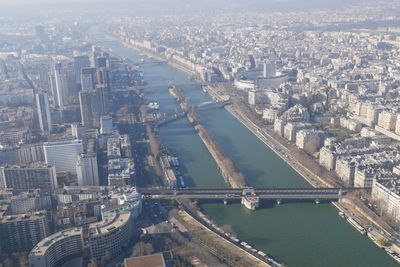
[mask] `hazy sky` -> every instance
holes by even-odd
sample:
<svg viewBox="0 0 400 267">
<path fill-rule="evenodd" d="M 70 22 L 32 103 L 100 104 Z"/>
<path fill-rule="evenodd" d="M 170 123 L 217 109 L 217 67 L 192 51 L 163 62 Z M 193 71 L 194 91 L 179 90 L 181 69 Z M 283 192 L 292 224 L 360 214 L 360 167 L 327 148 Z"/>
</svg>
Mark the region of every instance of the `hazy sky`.
<svg viewBox="0 0 400 267">
<path fill-rule="evenodd" d="M 172 14 L 201 11 L 212 11 L 216 12 L 223 11 L 235 11 L 233 12 L 248 11 L 270 12 L 279 11 L 300 11 L 309 10 L 317 8 L 339 8 L 350 4 L 364 2 L 369 2 L 374 0 L 0 0 L 0 7 L 13 11 L 26 13 L 33 12 L 45 12 L 50 9 L 69 10 L 87 10 L 95 12 L 98 11 L 122 11 L 145 15 L 158 14 Z"/>
<path fill-rule="evenodd" d="M 357 2 L 365 2 L 369 0 L 149 0 L 77 0 L 0 0 L 0 5 L 5 6 L 17 6 L 21 7 L 29 5 L 29 6 L 38 5 L 52 5 L 63 4 L 78 5 L 84 3 L 96 4 L 99 9 L 101 3 L 109 3 L 114 4 L 118 3 L 131 4 L 143 4 L 148 3 L 149 6 L 155 8 L 154 4 L 161 6 L 166 6 L 188 4 L 201 7 L 205 5 L 211 8 L 213 5 L 218 6 L 224 5 L 224 6 L 247 7 L 251 7 L 255 8 L 272 6 L 277 7 L 281 6 L 283 7 L 287 7 L 291 5 L 298 6 L 303 6 L 309 7 L 313 6 L 320 7 L 337 7 L 345 4 Z"/>
</svg>

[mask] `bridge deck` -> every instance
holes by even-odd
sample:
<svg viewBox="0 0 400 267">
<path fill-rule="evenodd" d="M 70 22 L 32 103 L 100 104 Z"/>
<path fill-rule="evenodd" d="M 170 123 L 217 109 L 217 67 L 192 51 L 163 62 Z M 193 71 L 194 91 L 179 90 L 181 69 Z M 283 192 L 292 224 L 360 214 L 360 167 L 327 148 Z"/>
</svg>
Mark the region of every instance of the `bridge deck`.
<svg viewBox="0 0 400 267">
<path fill-rule="evenodd" d="M 283 188 L 274 188 L 260 187 L 254 188 L 248 187 L 250 188 L 137 188 L 137 191 L 141 193 L 164 192 L 243 192 L 243 190 L 253 190 L 256 192 L 284 192 L 282 191 L 289 192 L 337 192 L 341 190 L 346 192 L 353 191 L 359 191 L 368 189 L 366 188 L 356 188 L 352 187 L 336 188 L 290 188 L 291 187 Z"/>
<path fill-rule="evenodd" d="M 179 189 L 156 188 L 152 189 L 138 189 L 138 192 L 142 193 L 145 198 L 168 199 L 179 198 L 202 199 L 239 199 L 248 194 L 253 194 L 253 193 L 261 199 L 302 200 L 336 200 L 347 194 L 348 192 L 360 190 L 365 190 L 365 188 L 187 188 Z"/>
<path fill-rule="evenodd" d="M 298 195 L 282 194 L 265 194 L 260 195 L 256 195 L 261 199 L 272 200 L 330 200 L 337 200 L 342 196 L 335 194 L 318 194 L 302 195 L 296 194 Z M 210 200 L 215 199 L 227 200 L 232 199 L 241 199 L 243 195 L 231 195 L 225 194 L 211 195 L 201 194 L 189 194 L 167 195 L 144 195 L 144 198 L 157 199 L 174 199 L 178 198 L 197 199 L 206 199 Z"/>
</svg>

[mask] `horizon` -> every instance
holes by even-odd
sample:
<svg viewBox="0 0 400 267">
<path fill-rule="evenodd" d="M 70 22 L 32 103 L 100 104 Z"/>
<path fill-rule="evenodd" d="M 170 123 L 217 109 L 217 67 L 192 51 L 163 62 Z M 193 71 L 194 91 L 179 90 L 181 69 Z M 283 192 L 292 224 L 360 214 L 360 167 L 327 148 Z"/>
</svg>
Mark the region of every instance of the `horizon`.
<svg viewBox="0 0 400 267">
<path fill-rule="evenodd" d="M 375 2 L 371 0 L 339 0 L 335 1 L 319 0 L 254 0 L 250 2 L 239 0 L 171 0 L 167 1 L 153 0 L 117 0 L 113 1 L 109 0 L 85 0 L 81 1 L 77 0 L 60 0 L 56 1 L 46 0 L 17 0 L 11 2 L 7 0 L 0 0 L 0 7 L 7 8 L 7 11 L 14 12 L 23 12 L 29 14 L 45 13 L 49 10 L 57 9 L 62 7 L 63 11 L 82 10 L 94 12 L 100 12 L 104 10 L 123 12 L 131 14 L 158 15 L 163 15 L 185 13 L 194 13 L 204 11 L 227 12 L 225 11 L 236 12 L 261 12 L 265 13 L 280 12 L 297 12 L 310 11 L 318 9 L 334 9 L 343 8 L 351 5 Z M 30 11 L 14 10 L 21 7 L 29 8 Z M 131 4 L 132 10 L 125 8 Z"/>
</svg>

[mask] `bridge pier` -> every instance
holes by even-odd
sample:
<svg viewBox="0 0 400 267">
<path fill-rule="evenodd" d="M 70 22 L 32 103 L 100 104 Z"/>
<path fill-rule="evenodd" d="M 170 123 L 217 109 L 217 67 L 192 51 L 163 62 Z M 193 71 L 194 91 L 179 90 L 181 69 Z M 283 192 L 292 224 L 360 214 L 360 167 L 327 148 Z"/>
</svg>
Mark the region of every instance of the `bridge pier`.
<svg viewBox="0 0 400 267">
<path fill-rule="evenodd" d="M 254 210 L 258 208 L 259 206 L 259 202 L 260 198 L 256 196 L 252 195 L 248 195 L 246 196 L 242 196 L 241 200 L 241 204 L 245 206 L 247 208 L 251 210 Z"/>
<path fill-rule="evenodd" d="M 259 207 L 260 196 L 259 198 L 255 193 L 255 192 L 254 188 L 248 187 L 249 188 L 244 188 L 242 192 L 241 203 L 243 205 L 247 208 L 251 210 L 254 210 Z"/>
</svg>

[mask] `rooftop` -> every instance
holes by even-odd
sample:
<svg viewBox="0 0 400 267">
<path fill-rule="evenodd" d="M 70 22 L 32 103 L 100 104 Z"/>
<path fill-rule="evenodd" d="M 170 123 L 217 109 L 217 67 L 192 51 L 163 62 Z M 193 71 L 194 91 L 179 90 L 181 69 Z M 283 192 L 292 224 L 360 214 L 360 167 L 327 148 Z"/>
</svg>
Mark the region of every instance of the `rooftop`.
<svg viewBox="0 0 400 267">
<path fill-rule="evenodd" d="M 38 243 L 32 250 L 29 255 L 35 256 L 39 256 L 43 255 L 44 256 L 48 248 L 55 243 L 67 237 L 79 235 L 82 236 L 82 228 L 71 228 L 54 234 L 45 238 Z"/>
<path fill-rule="evenodd" d="M 124 266 L 127 267 L 165 267 L 166 265 L 164 259 L 163 254 L 159 253 L 157 254 L 156 254 L 145 256 L 128 258 L 124 260 Z"/>
<path fill-rule="evenodd" d="M 103 220 L 99 222 L 93 223 L 89 226 L 89 236 L 92 237 L 94 236 L 107 234 L 115 229 L 117 229 L 126 224 L 129 219 L 130 219 L 131 215 L 130 213 L 122 213 L 112 212 L 114 213 L 107 214 Z"/>
<path fill-rule="evenodd" d="M 0 219 L 0 223 L 14 222 L 17 221 L 32 220 L 42 218 L 46 216 L 46 211 L 41 211 L 36 212 L 21 214 L 13 215 L 1 216 Z"/>
</svg>

